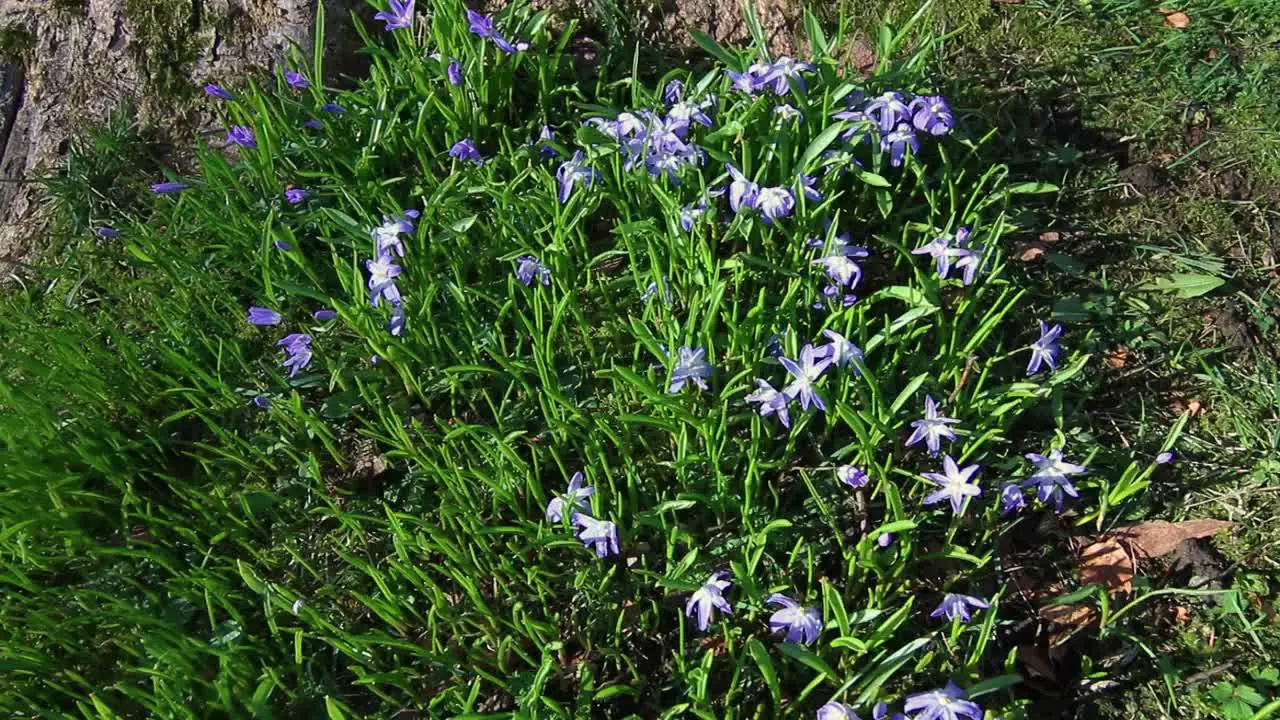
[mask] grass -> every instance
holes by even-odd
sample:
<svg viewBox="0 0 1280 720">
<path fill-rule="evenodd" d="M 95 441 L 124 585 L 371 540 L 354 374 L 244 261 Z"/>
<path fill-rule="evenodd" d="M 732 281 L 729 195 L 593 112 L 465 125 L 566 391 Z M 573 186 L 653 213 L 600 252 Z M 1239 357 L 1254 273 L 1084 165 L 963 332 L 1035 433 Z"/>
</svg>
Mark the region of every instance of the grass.
<svg viewBox="0 0 1280 720">
<path fill-rule="evenodd" d="M 869 717 L 872 704 L 958 682 L 995 718 L 1044 717 L 1074 705 L 1082 715 L 1248 717 L 1273 696 L 1276 398 L 1268 264 L 1256 230 L 1274 212 L 1263 203 L 1199 196 L 1200 175 L 1239 157 L 1250 184 L 1268 182 L 1267 153 L 1237 154 L 1249 136 L 1277 127 L 1267 103 L 1265 10 L 1193 3 L 1196 38 L 1170 38 L 1148 3 L 994 7 L 976 2 L 956 37 L 937 15 L 880 36 L 878 72 L 858 89 L 946 90 L 962 110 L 960 127 L 896 169 L 873 147 L 839 142 L 827 119 L 854 87 L 826 53 L 793 103 L 807 122 L 781 126 L 768 102 L 732 93 L 722 72 L 755 56 L 709 44 L 694 68 L 632 76 L 632 61 L 583 74 L 540 12 L 504 10 L 497 26 L 534 47 L 511 57 L 467 33 L 458 2 L 435 0 L 415 30 L 366 35 L 370 74 L 350 91 L 324 89 L 321 52 L 298 64 L 314 86 L 297 92 L 275 78 L 236 89 L 225 122 L 252 127 L 257 148 L 202 147 L 187 192 L 153 197 L 144 187 L 163 178 L 145 133 L 120 115 L 97 138 L 73 144 L 66 170 L 51 183 L 64 243 L 0 311 L 0 429 L 5 477 L 0 504 L 1 709 L 53 717 L 175 716 L 386 717 L 407 709 L 438 717 L 808 717 L 832 698 Z M 1074 595 L 1107 618 L 1080 633 L 1039 679 L 1018 648 L 1045 642 L 1048 630 L 1010 576 L 1031 566 L 1077 590 L 1071 539 L 1146 517 L 1235 518 L 1241 532 L 1221 542 L 1226 572 L 1205 582 L 1153 564 L 1125 596 Z M 579 121 L 662 104 L 659 93 L 672 76 L 720 98 L 713 127 L 690 130 L 709 157 L 673 183 L 627 167 L 615 143 Z M 865 358 L 818 381 L 827 412 L 792 410 L 790 430 L 744 402 L 758 378 L 786 382 L 769 345 L 791 358 L 832 328 L 865 350 Z M 819 184 L 824 196 L 771 225 L 716 202 L 686 233 L 679 212 L 722 182 L 727 160 L 764 185 L 786 186 L 830 163 L 828 148 L 850 153 Z M 981 467 L 983 493 L 960 512 L 923 502 L 938 460 L 902 443 L 929 394 L 962 423 L 948 453 Z M 1040 503 L 1003 518 L 996 500 L 1001 482 L 1030 474 L 1022 454 L 1055 446 L 1091 468 L 1065 516 Z M 392 306 L 367 302 L 370 230 L 409 207 L 422 211 L 403 244 L 404 331 L 391 335 Z M 618 525 L 620 553 L 601 560 L 543 510 L 578 470 L 596 490 L 584 511 Z M 832 248 L 840 230 L 870 250 L 852 307 L 825 302 L 810 236 Z M 939 278 L 911 249 L 965 225 L 987 260 L 973 286 Z M 816 645 L 781 644 L 766 626 L 773 591 L 818 610 L 826 626 Z M 1173 96 L 1223 104 L 1232 120 L 1208 129 L 1212 143 L 1182 161 Z M 579 147 L 601 177 L 559 203 L 552 161 L 529 143 L 550 124 L 562 155 Z M 701 633 L 683 612 L 688 597 L 715 571 L 730 572 L 732 613 Z M 1061 370 L 1025 377 L 1026 348 L 1049 317 L 1067 322 Z M 705 347 L 714 369 L 707 390 L 666 391 L 679 346 Z M 928 617 L 945 591 L 994 600 L 970 625 Z M 1156 162 L 1177 184 L 1141 196 L 1118 183 L 1128 166 Z M 274 342 L 291 331 L 311 334 L 312 364 L 290 378 Z M 1243 49 L 1221 79 L 1190 60 L 1220 37 Z M 1038 263 L 1021 262 L 1018 247 L 1047 228 L 1062 235 Z M 1229 322 L 1202 320 L 1228 308 L 1244 319 L 1249 347 L 1221 341 Z M 525 287 L 512 271 L 527 254 L 546 263 L 550 282 Z M 448 149 L 468 136 L 487 158 L 480 167 L 450 159 Z M 427 49 L 461 61 L 466 82 L 454 88 Z M 868 471 L 870 484 L 855 491 L 835 479 L 844 462 Z M 244 323 L 251 304 L 281 311 L 278 329 Z M 1017 61 L 1018 78 L 990 76 L 995 48 Z M 1173 272 L 1201 276 L 1192 289 L 1160 289 Z M 1183 459 L 1157 468 L 1155 452 L 1175 444 Z M 1082 36 L 1068 57 L 1043 50 Z M 296 206 L 283 198 L 290 186 L 312 193 Z M 123 233 L 110 241 L 92 233 L 105 224 Z"/>
</svg>

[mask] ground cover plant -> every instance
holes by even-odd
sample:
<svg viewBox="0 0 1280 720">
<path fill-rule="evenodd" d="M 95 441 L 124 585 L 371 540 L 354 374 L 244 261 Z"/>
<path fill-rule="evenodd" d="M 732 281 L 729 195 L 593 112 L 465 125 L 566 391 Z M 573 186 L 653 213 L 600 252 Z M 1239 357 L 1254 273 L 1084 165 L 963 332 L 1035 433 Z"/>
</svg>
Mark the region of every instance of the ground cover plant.
<svg viewBox="0 0 1280 720">
<path fill-rule="evenodd" d="M 813 56 L 799 60 L 701 42 L 709 57 L 701 67 L 619 80 L 577 72 L 566 31 L 519 6 L 487 18 L 441 0 L 424 9 L 391 4 L 366 36 L 371 75 L 347 91 L 325 87 L 319 50 L 262 84 L 205 90 L 225 103 L 226 140 L 201 151 L 196 172 L 152 178 L 146 205 L 103 203 L 92 274 L 69 279 L 61 305 L 20 296 L 2 321 L 6 337 L 39 337 L 6 355 L 3 391 L 5 612 L 10 678 L 0 690 L 4 707 L 88 715 L 389 715 L 406 707 L 432 716 L 493 717 L 1023 717 L 1030 709 L 1015 648 L 1037 624 L 1009 569 L 1063 560 L 1051 541 L 1078 526 L 1103 531 L 1128 515 L 1167 463 L 1181 424 L 1160 428 L 1162 443 L 1130 450 L 1082 435 L 1072 423 L 1091 330 L 1053 322 L 1008 263 L 1013 204 L 1054 187 L 1010 172 L 985 150 L 995 139 L 978 117 L 951 107 L 929 75 L 931 43 L 904 54 L 910 24 L 880 33 L 875 75 L 857 80 L 830 53 L 843 39 L 807 23 Z M 1136 584 L 1114 608 L 1103 581 L 1057 601 L 1096 609 L 1103 638 L 1138 638 L 1143 600 L 1172 592 Z"/>
</svg>

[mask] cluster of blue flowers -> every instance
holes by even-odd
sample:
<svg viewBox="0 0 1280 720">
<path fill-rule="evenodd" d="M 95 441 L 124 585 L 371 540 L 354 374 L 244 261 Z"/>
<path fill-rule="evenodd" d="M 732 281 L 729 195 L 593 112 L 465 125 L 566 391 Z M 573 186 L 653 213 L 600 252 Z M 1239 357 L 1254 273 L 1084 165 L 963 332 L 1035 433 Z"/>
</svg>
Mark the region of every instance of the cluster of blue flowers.
<svg viewBox="0 0 1280 720">
<path fill-rule="evenodd" d="M 583 121 L 611 142 L 591 149 L 621 154 L 624 172 L 641 171 L 674 187 L 703 164 L 707 154 L 697 143 L 699 128 L 713 128 L 717 97 L 687 98 L 683 83 L 675 79 L 662 90 L 663 110 L 642 109 Z M 940 137 L 952 132 L 956 119 L 945 98 L 928 94 L 908 100 L 903 93 L 890 91 L 871 98 L 855 91 L 833 118 L 846 125 L 843 141 L 876 143 L 894 168 L 921 151 L 920 135 Z M 792 427 L 792 404 L 799 402 L 799 413 L 828 411 L 820 383 L 838 373 L 857 375 L 866 368 L 864 351 L 835 330 L 824 329 L 821 344 L 805 343 L 794 358 L 772 352 L 787 375 L 777 389 L 767 378 L 755 378 L 755 389 L 744 398 L 764 418 L 775 416 L 785 429 Z M 798 175 L 790 185 L 763 185 L 728 162 L 721 183 L 679 210 L 679 226 L 686 232 L 714 213 L 711 202 L 723 196 L 733 214 L 750 214 L 771 225 L 791 216 L 800 197 L 815 203 L 824 199 L 818 176 Z M 936 487 L 923 498 L 924 506 L 946 502 L 956 515 L 983 492 L 976 479 L 980 465 L 960 466 L 943 445 L 956 442 L 961 419 L 943 416 L 938 401 L 926 395 L 922 417 L 912 422 L 905 448 L 922 444 L 932 458 L 941 457 L 941 470 L 920 475 Z M 397 283 L 407 251 L 402 237 L 416 234 L 417 210 L 409 209 L 370 230 L 374 253 L 365 262 L 369 305 L 391 307 L 388 333 L 400 337 L 405 327 L 404 298 Z M 596 489 L 577 471 L 563 493 L 549 500 L 545 519 L 572 531 L 600 560 L 621 553 L 617 524 L 588 515 Z M 1061 449 L 1025 455 L 1035 470 L 1023 481 L 1002 483 L 999 495 L 1002 515 L 1026 508 L 1025 488 L 1036 487 L 1039 500 L 1062 512 L 1064 496 L 1079 496 L 1070 478 L 1088 471 L 1085 466 L 1066 461 Z M 870 253 L 827 224 L 827 236 L 807 241 L 817 256 L 810 263 L 825 274 L 824 301 L 847 307 L 857 302 L 855 293 L 865 274 L 859 261 Z M 733 92 L 755 99 L 804 91 L 813 65 L 787 57 L 753 63 L 741 72 L 727 71 Z M 971 229 L 961 226 L 910 251 L 931 260 L 940 281 L 957 271 L 964 286 L 974 285 L 984 268 L 983 250 L 971 242 Z M 981 720 L 982 711 L 954 682 L 943 688 L 906 697 L 902 710 L 916 720 Z M 824 630 L 821 611 L 775 592 L 764 603 L 777 608 L 768 619 L 769 628 L 785 642 L 813 644 Z M 684 612 L 705 633 L 717 612 L 732 616 L 730 572 L 717 571 L 689 596 Z M 705 348 L 682 346 L 672 357 L 667 392 L 679 393 L 690 387 L 706 391 L 714 370 Z M 591 189 L 602 176 L 581 149 L 576 149 L 555 170 L 558 201 L 566 205 L 576 192 Z M 1040 322 L 1040 337 L 1031 346 L 1027 375 L 1056 370 L 1062 326 Z M 981 597 L 947 592 L 930 616 L 964 624 L 992 605 Z M 282 364 L 292 378 L 313 362 L 312 335 L 294 331 L 276 342 L 286 356 Z M 470 32 L 511 55 L 529 49 L 528 41 L 511 42 L 497 30 L 491 17 L 467 10 Z M 517 257 L 514 278 L 527 287 L 550 286 L 553 272 L 536 256 Z M 389 9 L 375 14 L 388 31 L 413 28 L 414 0 L 389 0 Z M 471 138 L 461 138 L 447 152 L 460 163 L 481 166 L 486 160 Z M 869 486 L 870 474 L 852 464 L 836 467 L 836 480 L 856 490 Z M 857 720 L 853 707 L 831 700 L 817 711 L 818 720 Z M 236 124 L 227 130 L 227 142 L 248 150 L 258 146 L 251 127 Z M 544 158 L 560 157 L 552 127 L 544 127 L 532 144 Z M 283 317 L 273 309 L 249 307 L 246 321 L 257 326 L 279 326 Z M 463 85 L 462 66 L 434 54 L 451 86 Z M 898 720 L 908 717 L 879 702 L 872 710 L 873 720 Z M 777 104 L 773 114 L 784 122 L 805 120 L 790 104 Z M 290 70 L 284 73 L 285 84 L 300 91 L 311 86 L 305 76 Z M 310 194 L 304 188 L 288 188 L 284 197 L 291 206 L 306 202 Z M 156 194 L 180 193 L 187 185 L 164 181 L 151 187 Z M 226 89 L 210 83 L 204 92 L 223 101 L 235 99 Z M 333 320 L 338 314 L 326 309 L 313 313 L 316 320 Z M 321 110 L 339 116 L 345 109 L 329 102 Z M 886 532 L 875 541 L 887 548 L 895 539 Z M 641 298 L 646 301 L 659 291 L 653 282 Z M 270 403 L 260 395 L 254 402 L 264 408 Z M 840 163 L 826 162 L 825 174 Z"/>
</svg>

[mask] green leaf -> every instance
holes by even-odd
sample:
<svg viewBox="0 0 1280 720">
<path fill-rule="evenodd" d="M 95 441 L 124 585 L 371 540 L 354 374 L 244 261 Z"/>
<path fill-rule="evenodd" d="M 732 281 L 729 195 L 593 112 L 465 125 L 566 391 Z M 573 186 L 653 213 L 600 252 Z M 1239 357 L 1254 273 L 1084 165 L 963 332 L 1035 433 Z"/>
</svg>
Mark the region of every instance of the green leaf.
<svg viewBox="0 0 1280 720">
<path fill-rule="evenodd" d="M 863 170 L 858 170 L 858 177 L 862 182 L 875 187 L 886 188 L 891 187 L 890 181 L 878 174 Z"/>
<path fill-rule="evenodd" d="M 342 704 L 329 696 L 325 696 L 325 703 L 326 710 L 329 720 L 346 720 L 347 716 L 343 710 Z"/>
<path fill-rule="evenodd" d="M 829 126 L 811 141 L 800 159 L 798 167 L 807 174 L 810 165 L 836 138 L 844 129 L 844 124 L 836 123 Z"/>
<path fill-rule="evenodd" d="M 809 39 L 812 50 L 812 57 L 819 58 L 826 56 L 828 49 L 828 43 L 826 38 L 815 15 L 806 7 L 805 16 L 806 33 Z"/>
<path fill-rule="evenodd" d="M 1166 292 L 1170 292 L 1178 297 L 1186 299 L 1202 296 L 1220 287 L 1225 283 L 1223 279 L 1212 275 L 1188 273 L 1176 273 L 1167 277 L 1158 279 L 1141 287 L 1140 289 Z"/>
<path fill-rule="evenodd" d="M 823 675 L 828 679 L 834 681 L 838 677 L 835 671 L 822 658 L 798 644 L 785 642 L 778 645 L 779 651 L 789 656 Z"/>
<path fill-rule="evenodd" d="M 604 687 L 597 691 L 593 696 L 593 701 L 598 702 L 606 701 L 624 695 L 633 696 L 637 693 L 630 685 L 622 684 L 617 684 Z"/>
<path fill-rule="evenodd" d="M 766 648 L 757 638 L 751 637 L 747 643 L 747 650 L 756 664 L 771 694 L 775 707 L 781 707 L 781 692 L 776 671 Z"/>
<path fill-rule="evenodd" d="M 1011 186 L 1005 190 L 1007 194 L 1037 194 L 1054 193 L 1059 191 L 1059 187 L 1050 183 L 1038 182 L 1027 182 Z"/>
<path fill-rule="evenodd" d="M 694 41 L 707 52 L 723 62 L 726 66 L 738 72 L 741 68 L 739 60 L 711 37 L 705 33 L 698 31 L 692 31 L 691 35 Z"/>
<path fill-rule="evenodd" d="M 969 698 L 974 698 L 1022 683 L 1024 679 L 1020 674 L 1013 673 L 989 678 L 968 688 L 966 692 Z"/>
</svg>

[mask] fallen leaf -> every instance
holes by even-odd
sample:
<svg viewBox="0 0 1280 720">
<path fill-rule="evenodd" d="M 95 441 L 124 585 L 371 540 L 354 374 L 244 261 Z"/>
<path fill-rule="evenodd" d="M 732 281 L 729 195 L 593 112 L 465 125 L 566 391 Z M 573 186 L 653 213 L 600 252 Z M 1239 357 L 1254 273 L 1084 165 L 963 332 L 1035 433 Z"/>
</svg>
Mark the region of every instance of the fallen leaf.
<svg viewBox="0 0 1280 720">
<path fill-rule="evenodd" d="M 1174 393 L 1171 397 L 1170 402 L 1170 406 L 1173 411 L 1178 414 L 1187 413 L 1192 417 L 1196 417 L 1204 414 L 1205 410 L 1198 399 L 1187 400 L 1181 393 Z"/>
<path fill-rule="evenodd" d="M 1120 369 L 1126 366 L 1129 353 L 1129 348 L 1123 345 L 1107 354 L 1105 361 L 1108 366 L 1114 369 Z"/>
<path fill-rule="evenodd" d="M 1174 621 L 1180 625 L 1183 625 L 1190 621 L 1191 617 L 1191 612 L 1188 608 L 1181 606 L 1174 606 L 1170 608 L 1170 613 Z"/>
<path fill-rule="evenodd" d="M 1016 243 L 1015 251 L 1020 261 L 1029 262 L 1040 259 L 1048 248 L 1044 243 L 1037 241 L 1025 241 Z"/>
<path fill-rule="evenodd" d="M 1102 584 L 1111 594 L 1131 591 L 1134 572 L 1133 564 L 1123 546 L 1113 538 L 1105 538 L 1086 547 L 1080 552 L 1079 569 L 1080 580 L 1083 585 Z"/>
<path fill-rule="evenodd" d="M 1092 623 L 1097 615 L 1097 611 L 1089 605 L 1077 604 L 1049 604 L 1039 608 L 1038 612 L 1042 619 L 1055 624 L 1075 628 L 1082 627 Z"/>
<path fill-rule="evenodd" d="M 1108 535 L 1123 541 L 1130 545 L 1136 553 L 1146 557 L 1159 557 L 1173 552 L 1184 540 L 1210 537 L 1221 531 L 1235 527 L 1233 522 L 1208 519 L 1200 519 L 1174 523 L 1163 521 L 1151 521 L 1112 530 Z"/>
<path fill-rule="evenodd" d="M 1164 20 L 1164 24 L 1168 27 L 1178 29 L 1182 29 L 1187 27 L 1190 21 L 1189 16 L 1182 12 L 1166 12 Z"/>
<path fill-rule="evenodd" d="M 1051 230 L 1042 232 L 1039 236 L 1039 240 L 1044 243 L 1054 243 L 1061 239 L 1061 232 Z"/>
</svg>

